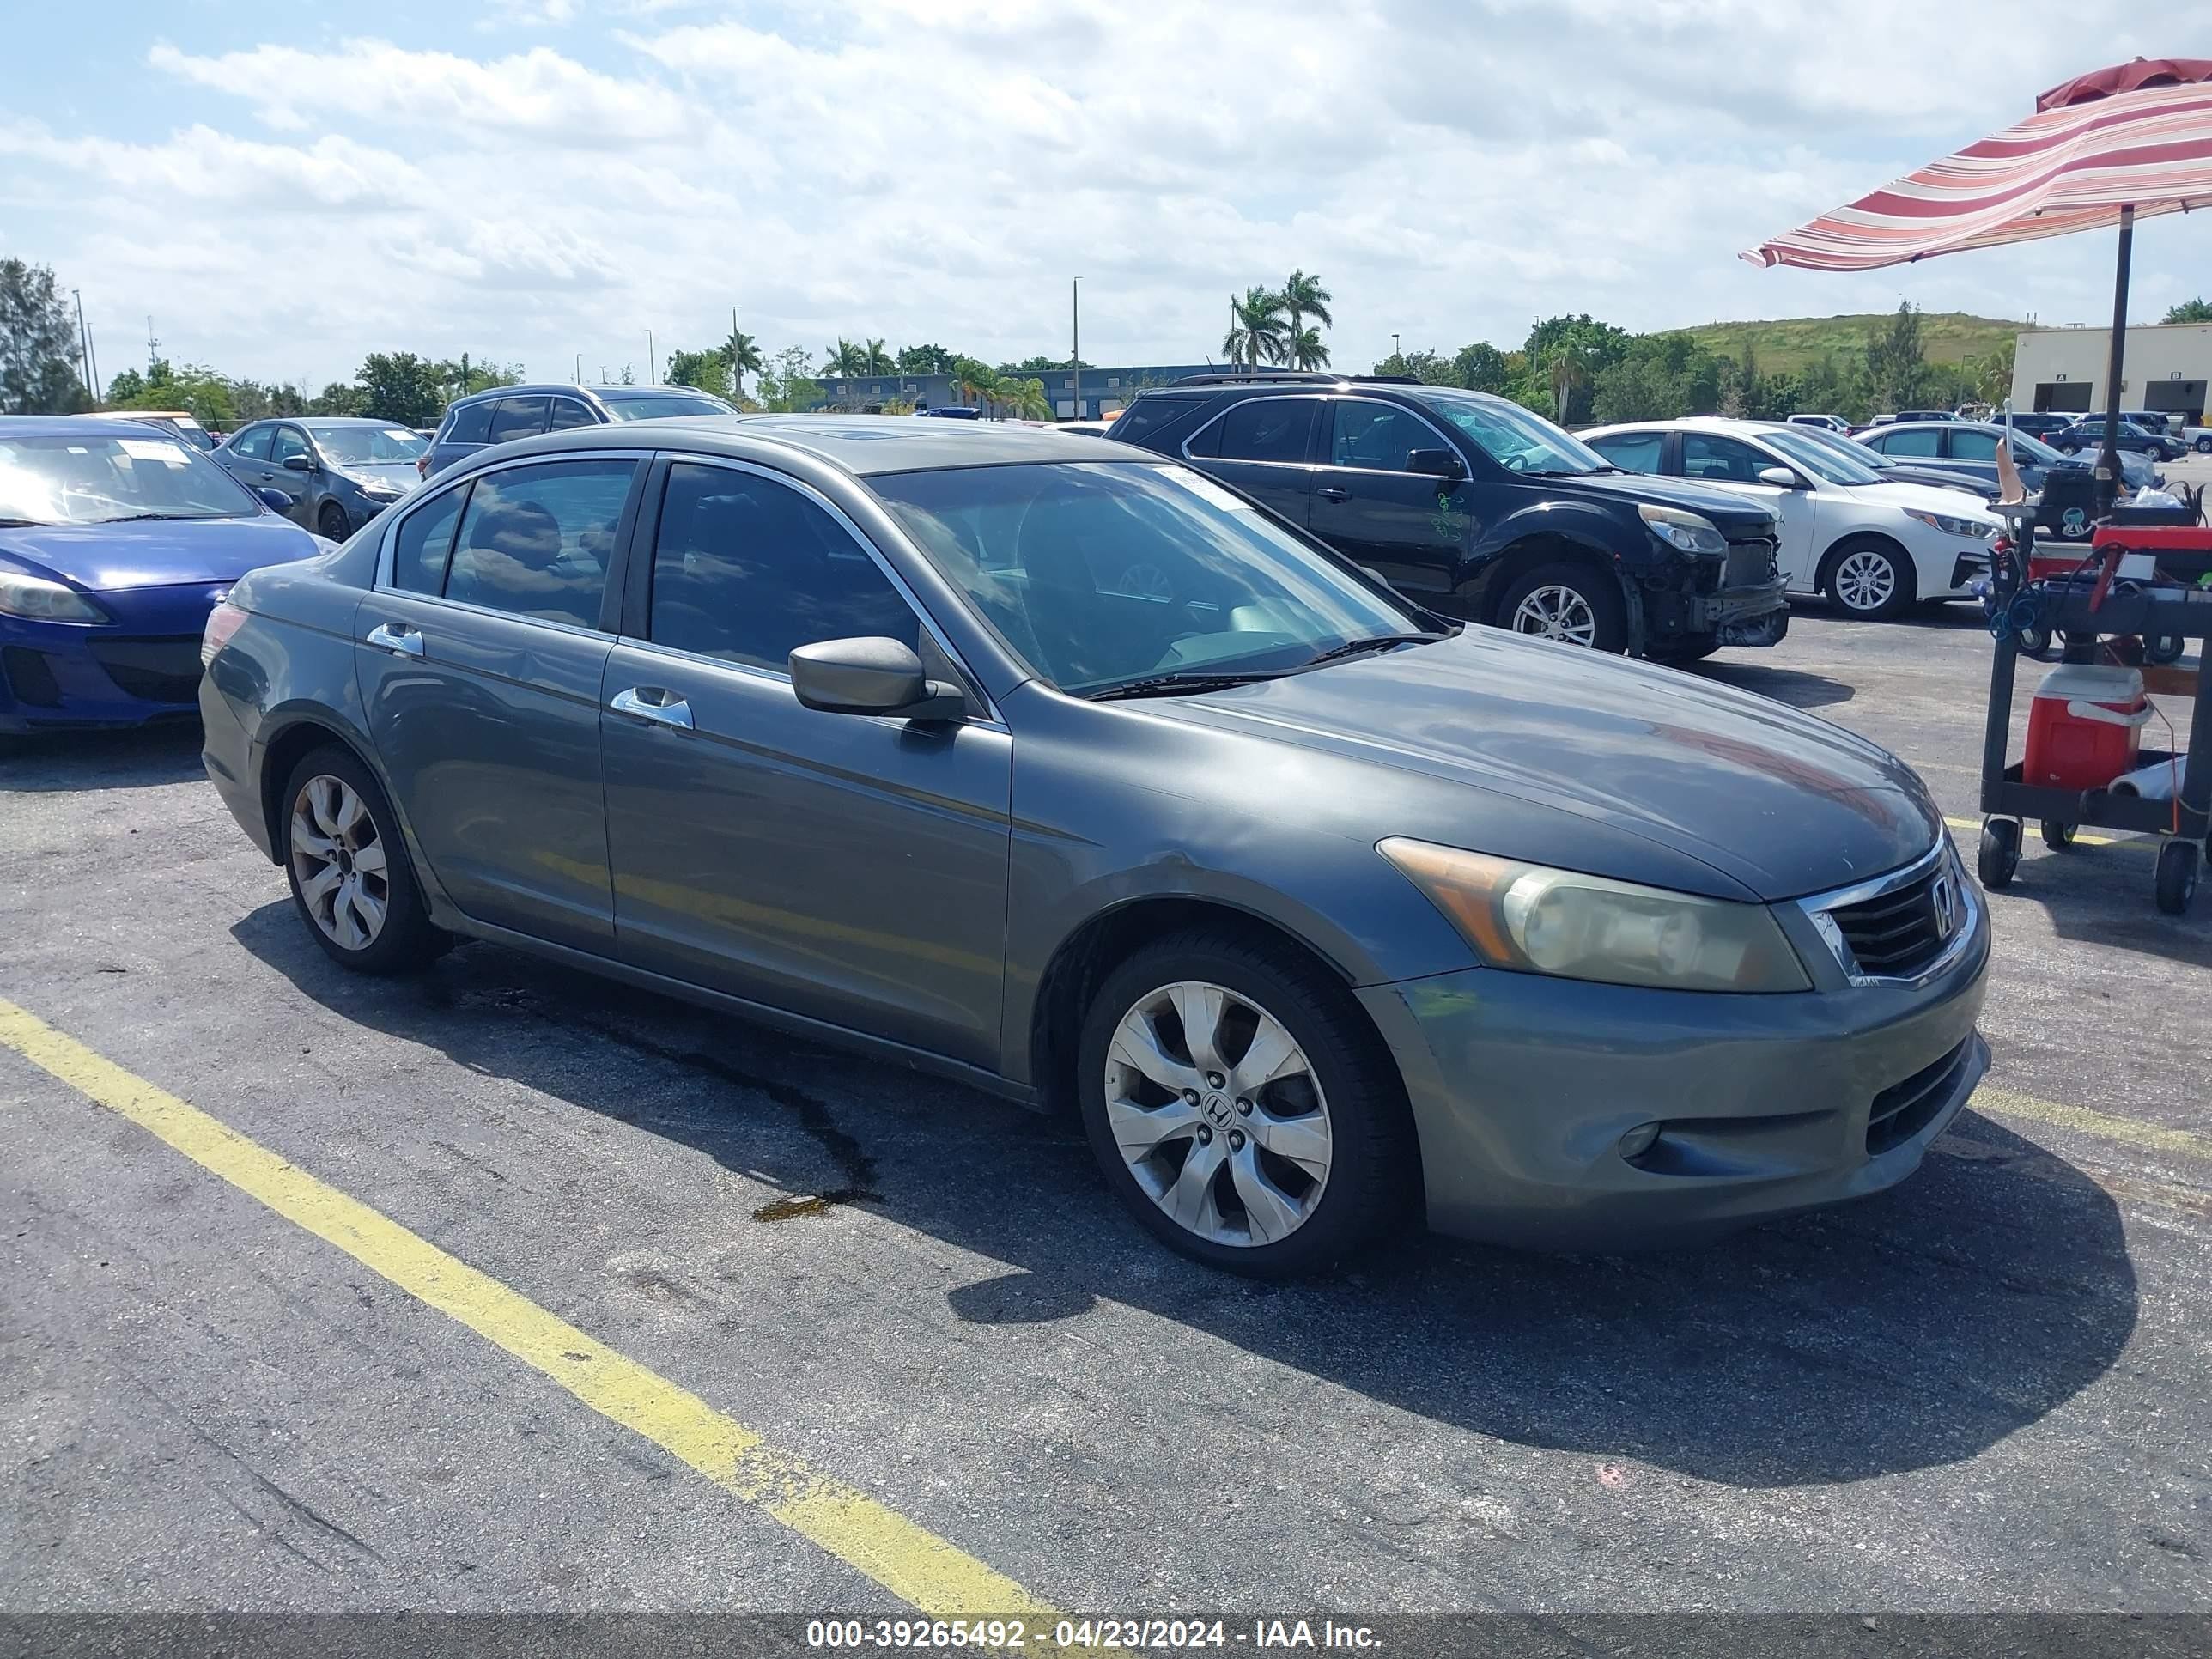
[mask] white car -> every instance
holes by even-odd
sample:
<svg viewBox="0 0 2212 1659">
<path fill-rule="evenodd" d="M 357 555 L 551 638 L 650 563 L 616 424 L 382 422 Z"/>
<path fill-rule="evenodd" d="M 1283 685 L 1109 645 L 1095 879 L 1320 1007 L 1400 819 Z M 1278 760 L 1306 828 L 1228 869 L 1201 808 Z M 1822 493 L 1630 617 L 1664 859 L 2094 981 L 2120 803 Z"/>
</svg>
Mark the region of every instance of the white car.
<svg viewBox="0 0 2212 1659">
<path fill-rule="evenodd" d="M 2212 428 L 2185 425 L 2179 434 L 2181 441 L 2197 454 L 2212 454 Z"/>
<path fill-rule="evenodd" d="M 1869 618 L 1895 617 L 1918 602 L 1966 597 L 1970 582 L 1988 571 L 1990 540 L 2003 526 L 1972 496 L 1958 489 L 1884 480 L 1874 468 L 1785 425 L 1699 417 L 1602 427 L 1579 434 L 1584 442 L 1625 471 L 1688 478 L 1754 497 L 1773 508 L 1780 521 L 1779 568 L 1791 593 L 1820 593 L 1850 616 Z"/>
</svg>

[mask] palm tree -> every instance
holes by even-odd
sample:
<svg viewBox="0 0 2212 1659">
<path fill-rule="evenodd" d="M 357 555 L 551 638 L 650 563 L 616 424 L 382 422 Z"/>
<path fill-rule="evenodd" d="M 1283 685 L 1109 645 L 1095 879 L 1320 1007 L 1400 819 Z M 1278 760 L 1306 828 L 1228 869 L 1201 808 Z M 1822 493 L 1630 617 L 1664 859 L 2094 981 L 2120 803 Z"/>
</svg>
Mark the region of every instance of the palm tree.
<svg viewBox="0 0 2212 1659">
<path fill-rule="evenodd" d="M 1572 343 L 1562 343 L 1553 358 L 1549 372 L 1550 386 L 1554 404 L 1556 422 L 1563 425 L 1566 422 L 1569 403 L 1574 390 L 1587 380 L 1587 371 L 1579 351 Z"/>
<path fill-rule="evenodd" d="M 886 347 L 886 343 L 882 337 L 866 341 L 864 349 L 864 366 L 861 372 L 872 375 L 888 375 L 894 373 L 894 361 Z"/>
<path fill-rule="evenodd" d="M 1018 418 L 1043 421 L 1053 419 L 1053 410 L 1043 382 L 1038 378 L 1015 379 L 1009 377 L 1000 380 L 997 390 L 1009 413 Z"/>
<path fill-rule="evenodd" d="M 830 349 L 824 366 L 827 374 L 842 377 L 852 377 L 869 373 L 867 356 L 863 347 L 840 336 L 834 347 Z"/>
<path fill-rule="evenodd" d="M 988 409 L 998 385 L 997 377 L 988 369 L 978 365 L 960 377 L 955 387 L 963 402 L 976 404 Z"/>
<path fill-rule="evenodd" d="M 1231 296 L 1231 327 L 1224 342 L 1223 352 L 1232 362 L 1243 362 L 1248 368 L 1256 368 L 1263 358 L 1271 363 L 1282 361 L 1285 339 L 1282 297 L 1255 286 L 1249 289 L 1242 301 Z"/>
<path fill-rule="evenodd" d="M 732 333 L 721 349 L 731 371 L 733 392 L 741 397 L 744 393 L 743 379 L 746 373 L 760 374 L 765 368 L 765 362 L 756 337 L 733 328 Z"/>
<path fill-rule="evenodd" d="M 1318 330 L 1308 327 L 1290 334 L 1285 351 L 1291 366 L 1302 370 L 1316 369 L 1328 366 L 1330 356 L 1328 349 L 1321 339 Z"/>
<path fill-rule="evenodd" d="M 1296 269 L 1290 276 L 1279 296 L 1287 320 L 1287 335 L 1295 357 L 1297 345 L 1304 340 L 1303 319 L 1311 315 L 1322 327 L 1333 327 L 1333 318 L 1328 307 L 1333 296 L 1316 276 Z M 1300 363 L 1299 367 L 1317 367 L 1328 361 L 1325 350 L 1314 365 Z"/>
</svg>

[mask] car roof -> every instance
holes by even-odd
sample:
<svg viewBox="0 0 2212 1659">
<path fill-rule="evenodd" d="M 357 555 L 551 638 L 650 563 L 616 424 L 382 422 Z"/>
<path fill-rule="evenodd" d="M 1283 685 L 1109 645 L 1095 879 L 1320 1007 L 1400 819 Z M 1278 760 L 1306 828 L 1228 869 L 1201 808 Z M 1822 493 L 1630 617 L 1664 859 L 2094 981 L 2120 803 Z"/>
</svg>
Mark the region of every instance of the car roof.
<svg viewBox="0 0 2212 1659">
<path fill-rule="evenodd" d="M 605 386 L 571 383 L 527 383 L 489 388 L 454 399 L 455 404 L 507 397 L 559 395 L 582 396 L 605 402 L 640 397 L 672 394 L 713 398 L 716 395 L 690 386 L 660 384 Z"/>
<path fill-rule="evenodd" d="M 1038 462 L 1119 460 L 1161 465 L 1159 454 L 1088 434 L 989 421 L 957 422 L 893 416 L 771 415 L 671 417 L 572 428 L 493 447 L 483 454 L 502 459 L 525 451 L 656 447 L 763 461 L 799 456 L 855 477 L 917 471 Z"/>
<path fill-rule="evenodd" d="M 128 415 L 39 416 L 0 416 L 0 434 L 31 437 L 88 434 L 112 437 L 118 425 L 144 424 L 157 434 L 161 429 L 151 425 L 152 412 L 134 411 Z"/>
</svg>

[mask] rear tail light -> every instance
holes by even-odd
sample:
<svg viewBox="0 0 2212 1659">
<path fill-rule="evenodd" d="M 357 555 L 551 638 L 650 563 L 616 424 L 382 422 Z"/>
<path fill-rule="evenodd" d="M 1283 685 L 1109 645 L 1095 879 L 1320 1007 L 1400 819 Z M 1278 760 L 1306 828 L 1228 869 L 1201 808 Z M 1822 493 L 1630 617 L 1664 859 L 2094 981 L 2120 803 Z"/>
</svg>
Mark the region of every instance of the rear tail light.
<svg viewBox="0 0 2212 1659">
<path fill-rule="evenodd" d="M 208 667 L 250 615 L 247 611 L 226 600 L 217 604 L 210 612 L 204 629 L 199 653 L 204 670 Z"/>
</svg>

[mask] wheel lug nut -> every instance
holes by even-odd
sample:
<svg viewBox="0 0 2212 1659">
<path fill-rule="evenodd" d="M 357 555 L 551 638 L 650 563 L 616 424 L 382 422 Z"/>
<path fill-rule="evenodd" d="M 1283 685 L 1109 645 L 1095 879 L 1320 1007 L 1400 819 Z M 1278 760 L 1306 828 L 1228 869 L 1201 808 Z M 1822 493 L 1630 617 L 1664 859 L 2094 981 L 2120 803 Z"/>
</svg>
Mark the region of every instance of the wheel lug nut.
<svg viewBox="0 0 2212 1659">
<path fill-rule="evenodd" d="M 1213 1133 L 1210 1127 L 1200 1126 L 1197 1132 L 1196 1139 L 1200 1146 L 1209 1145 L 1213 1138 Z"/>
<path fill-rule="evenodd" d="M 1233 1151 L 1242 1151 L 1246 1142 L 1246 1136 L 1240 1129 L 1231 1132 L 1230 1145 Z"/>
<path fill-rule="evenodd" d="M 1208 1085 L 1218 1090 L 1224 1085 L 1224 1076 L 1218 1073 L 1208 1073 L 1207 1077 Z"/>
<path fill-rule="evenodd" d="M 1249 1116 L 1253 1109 L 1252 1102 L 1248 1098 L 1239 1097 L 1235 1103 L 1237 1111 L 1241 1115 Z"/>
<path fill-rule="evenodd" d="M 1199 1103 L 1200 1097 L 1200 1094 L 1194 1090 L 1185 1090 L 1183 1095 L 1186 1103 L 1194 1106 Z"/>
</svg>

